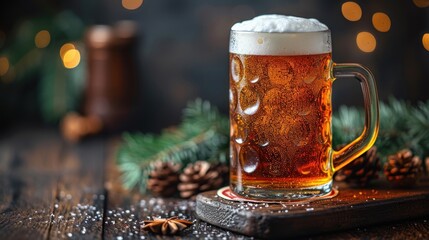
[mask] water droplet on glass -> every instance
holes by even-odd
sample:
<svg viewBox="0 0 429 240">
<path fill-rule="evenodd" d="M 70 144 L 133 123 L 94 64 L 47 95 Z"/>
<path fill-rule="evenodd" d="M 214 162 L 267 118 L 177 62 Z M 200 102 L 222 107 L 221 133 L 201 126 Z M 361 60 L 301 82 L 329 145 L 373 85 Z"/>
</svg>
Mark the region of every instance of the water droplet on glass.
<svg viewBox="0 0 429 240">
<path fill-rule="evenodd" d="M 257 101 L 255 104 L 244 109 L 244 113 L 248 115 L 252 115 L 256 113 L 259 108 L 260 102 L 260 101 L 258 98 Z"/>
<path fill-rule="evenodd" d="M 232 78 L 235 82 L 239 82 L 241 80 L 243 73 L 243 65 L 239 57 L 234 57 L 231 61 L 231 74 Z"/>
<path fill-rule="evenodd" d="M 246 141 L 248 133 L 247 124 L 242 116 L 238 114 L 237 113 L 233 119 L 231 119 L 231 135 L 235 142 L 239 144 L 243 144 Z"/>
<path fill-rule="evenodd" d="M 243 109 L 244 113 L 248 115 L 252 115 L 256 113 L 259 108 L 260 101 L 259 98 L 258 94 L 249 87 L 245 86 L 240 92 L 239 95 L 239 101 L 241 109 Z"/>
<path fill-rule="evenodd" d="M 252 79 L 249 81 L 252 83 L 257 83 L 259 81 L 259 77 L 256 77 Z"/>
<path fill-rule="evenodd" d="M 236 109 L 237 103 L 236 91 L 233 87 L 232 89 L 229 89 L 229 96 L 230 106 L 230 110 L 233 111 Z"/>
<path fill-rule="evenodd" d="M 240 154 L 240 159 L 241 165 L 243 168 L 244 172 L 249 173 L 251 173 L 255 171 L 259 164 L 259 155 L 258 153 L 253 147 L 249 146 L 244 146 L 240 151 L 239 156 Z"/>
</svg>

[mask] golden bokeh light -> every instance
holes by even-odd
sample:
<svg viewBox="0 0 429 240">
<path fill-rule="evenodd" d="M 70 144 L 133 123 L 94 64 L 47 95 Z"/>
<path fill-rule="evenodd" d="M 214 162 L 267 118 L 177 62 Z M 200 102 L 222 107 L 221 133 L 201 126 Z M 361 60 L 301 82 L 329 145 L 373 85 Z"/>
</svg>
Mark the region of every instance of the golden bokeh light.
<svg viewBox="0 0 429 240">
<path fill-rule="evenodd" d="M 376 40 L 372 33 L 366 32 L 359 32 L 356 38 L 356 42 L 358 47 L 361 51 L 369 53 L 374 51 L 376 47 Z"/>
<path fill-rule="evenodd" d="M 4 76 L 8 71 L 10 66 L 9 61 L 7 57 L 0 57 L 0 76 Z"/>
<path fill-rule="evenodd" d="M 425 33 L 422 38 L 422 43 L 424 48 L 428 51 L 429 51 L 429 33 Z"/>
<path fill-rule="evenodd" d="M 79 50 L 75 49 L 69 49 L 69 50 L 65 52 L 63 58 L 62 57 L 63 63 L 65 68 L 70 69 L 74 68 L 79 65 L 81 57 L 80 54 Z"/>
<path fill-rule="evenodd" d="M 413 0 L 413 2 L 416 6 L 420 8 L 424 8 L 429 6 L 429 0 Z"/>
<path fill-rule="evenodd" d="M 342 4 L 341 10 L 343 15 L 347 20 L 352 21 L 357 21 L 361 19 L 362 15 L 362 10 L 360 6 L 357 3 L 350 1 Z"/>
<path fill-rule="evenodd" d="M 50 42 L 51 38 L 50 33 L 46 30 L 40 30 L 36 35 L 34 40 L 37 48 L 44 48 L 48 46 Z"/>
<path fill-rule="evenodd" d="M 143 0 L 122 0 L 122 5 L 125 9 L 130 10 L 135 10 L 141 6 L 143 4 Z"/>
<path fill-rule="evenodd" d="M 390 29 L 391 25 L 391 21 L 388 15 L 384 13 L 380 12 L 376 12 L 372 17 L 372 22 L 375 29 L 381 32 L 388 32 Z"/>
<path fill-rule="evenodd" d="M 72 49 L 76 49 L 75 45 L 71 43 L 65 43 L 67 44 L 63 44 L 60 49 L 60 55 L 61 59 L 64 59 L 64 56 L 67 51 Z"/>
</svg>

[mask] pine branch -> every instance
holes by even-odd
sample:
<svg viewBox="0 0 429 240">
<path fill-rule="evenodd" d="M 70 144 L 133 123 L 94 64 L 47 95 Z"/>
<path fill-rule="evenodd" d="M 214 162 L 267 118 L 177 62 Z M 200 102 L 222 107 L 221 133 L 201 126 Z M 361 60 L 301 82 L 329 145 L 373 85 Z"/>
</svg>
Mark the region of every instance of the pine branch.
<svg viewBox="0 0 429 240">
<path fill-rule="evenodd" d="M 166 129 L 158 136 L 147 134 L 125 134 L 124 137 L 125 142 L 118 153 L 118 161 L 119 167 L 123 174 L 123 178 L 124 186 L 130 189 L 138 186 L 140 190 L 143 194 L 146 189 L 146 183 L 149 172 L 151 171 L 155 162 L 160 161 L 167 161 L 179 163 L 184 167 L 187 163 L 202 159 L 216 161 L 225 161 L 228 142 L 228 119 L 220 115 L 217 109 L 211 106 L 209 102 L 198 99 L 188 104 L 187 108 L 184 109 L 182 123 L 175 129 Z"/>
<path fill-rule="evenodd" d="M 380 103 L 380 126 L 378 138 L 375 144 L 383 160 L 386 156 L 396 152 L 403 148 L 411 148 L 417 155 L 426 156 L 429 154 L 429 100 L 425 103 L 420 103 L 416 108 L 405 102 L 392 98 L 386 103 Z M 333 145 L 336 146 L 343 143 L 348 143 L 359 135 L 362 130 L 364 117 L 362 109 L 358 109 L 353 107 L 346 107 L 342 106 L 333 116 L 332 126 L 333 128 Z"/>
</svg>

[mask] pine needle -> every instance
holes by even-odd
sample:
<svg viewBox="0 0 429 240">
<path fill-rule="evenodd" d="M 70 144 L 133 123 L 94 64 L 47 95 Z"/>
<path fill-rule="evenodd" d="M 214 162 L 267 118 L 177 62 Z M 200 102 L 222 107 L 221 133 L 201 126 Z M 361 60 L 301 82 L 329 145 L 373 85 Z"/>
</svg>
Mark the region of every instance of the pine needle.
<svg viewBox="0 0 429 240">
<path fill-rule="evenodd" d="M 170 128 L 164 130 L 159 136 L 138 133 L 132 134 L 124 134 L 124 143 L 118 153 L 118 163 L 119 167 L 122 172 L 122 179 L 125 187 L 131 189 L 137 186 L 143 194 L 146 190 L 146 181 L 155 161 L 166 161 L 178 163 L 184 167 L 187 163 L 196 161 L 200 159 L 211 160 L 215 162 L 226 161 L 228 142 L 228 119 L 220 114 L 217 109 L 208 102 L 198 99 L 193 102 L 190 102 L 183 112 L 182 123 L 175 129 Z"/>
<path fill-rule="evenodd" d="M 422 156 L 429 156 L 429 100 L 425 103 L 421 102 L 415 107 L 403 101 L 392 98 L 386 103 L 380 102 L 380 126 L 378 138 L 375 144 L 384 161 L 386 156 L 395 153 L 404 148 L 411 148 L 415 154 Z M 333 129 L 333 146 L 337 146 L 344 143 L 348 143 L 360 135 L 363 127 L 364 114 L 362 109 L 342 106 L 333 116 L 332 125 Z"/>
</svg>

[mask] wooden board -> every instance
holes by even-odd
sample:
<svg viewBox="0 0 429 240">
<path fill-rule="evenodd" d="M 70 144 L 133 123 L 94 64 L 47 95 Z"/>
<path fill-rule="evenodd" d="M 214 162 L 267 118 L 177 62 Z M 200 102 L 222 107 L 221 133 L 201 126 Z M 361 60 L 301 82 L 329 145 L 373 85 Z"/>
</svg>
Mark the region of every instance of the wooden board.
<svg viewBox="0 0 429 240">
<path fill-rule="evenodd" d="M 366 226 L 388 222 L 425 216 L 429 215 L 429 182 L 426 178 L 417 189 L 391 189 L 381 182 L 372 188 L 364 189 L 358 189 L 348 188 L 344 185 L 339 187 L 339 195 L 332 199 L 317 201 L 304 204 L 289 205 L 237 202 L 228 201 L 217 196 L 216 191 L 212 191 L 200 194 L 197 198 L 196 213 L 199 218 L 217 226 L 247 235 L 264 238 L 292 237 L 305 236 Z"/>
</svg>

